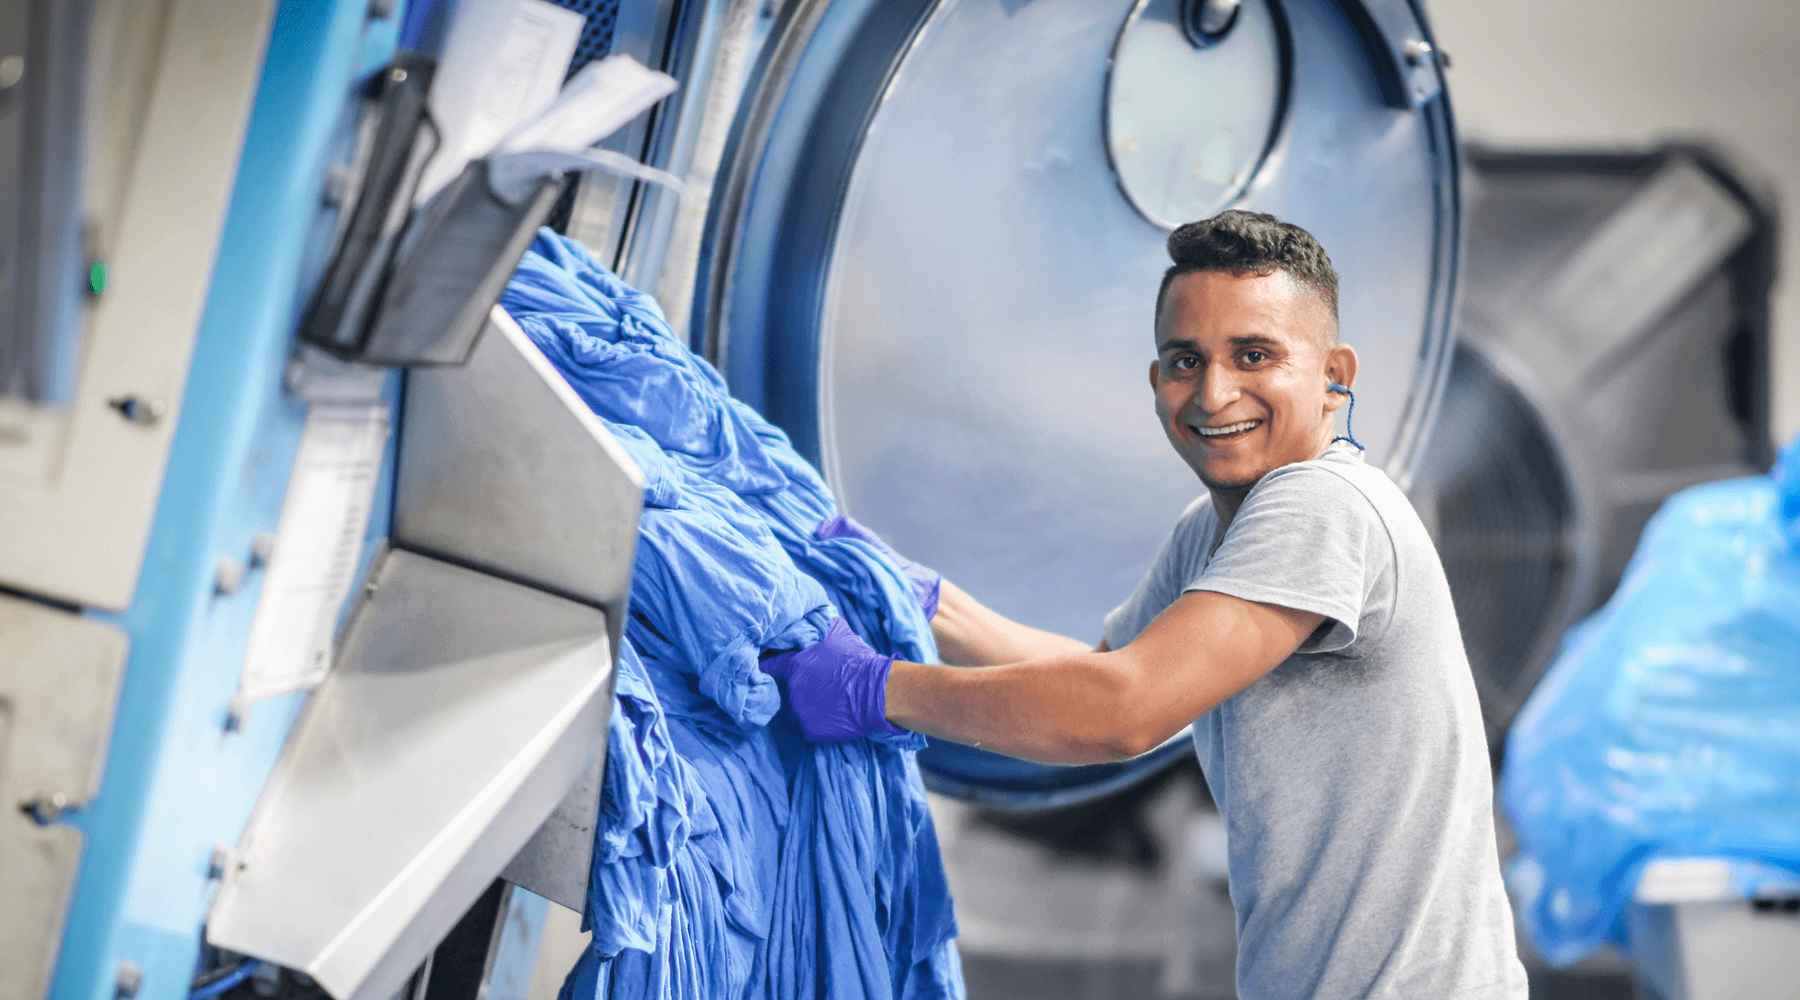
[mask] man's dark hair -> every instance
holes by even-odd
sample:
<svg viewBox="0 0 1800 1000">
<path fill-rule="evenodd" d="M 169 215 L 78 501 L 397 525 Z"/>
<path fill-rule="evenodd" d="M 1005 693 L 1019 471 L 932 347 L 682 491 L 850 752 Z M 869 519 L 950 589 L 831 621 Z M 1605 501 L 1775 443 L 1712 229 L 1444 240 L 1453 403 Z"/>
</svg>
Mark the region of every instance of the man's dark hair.
<svg viewBox="0 0 1800 1000">
<path fill-rule="evenodd" d="M 1178 275 L 1201 271 L 1224 271 L 1238 276 L 1267 275 L 1280 270 L 1318 294 L 1329 308 L 1335 323 L 1338 315 L 1337 274 L 1324 248 L 1308 231 L 1268 214 L 1231 209 L 1210 218 L 1180 226 L 1168 236 L 1167 249 L 1172 264 L 1165 272 L 1157 295 L 1155 316 L 1159 318 L 1168 287 Z"/>
</svg>

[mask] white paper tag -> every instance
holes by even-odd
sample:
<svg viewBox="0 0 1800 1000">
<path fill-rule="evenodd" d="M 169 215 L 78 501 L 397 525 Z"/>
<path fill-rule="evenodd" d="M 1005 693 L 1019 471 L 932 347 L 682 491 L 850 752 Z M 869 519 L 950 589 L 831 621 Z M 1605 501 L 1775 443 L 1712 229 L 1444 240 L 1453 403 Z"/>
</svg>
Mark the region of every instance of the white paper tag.
<svg viewBox="0 0 1800 1000">
<path fill-rule="evenodd" d="M 421 205 L 456 177 L 469 160 L 485 155 L 510 131 L 543 112 L 556 100 L 585 23 L 585 16 L 542 0 L 463 0 L 455 5 L 444 50 L 434 74 L 429 99 L 433 118 L 442 135 L 442 146 L 426 166 L 414 202 Z"/>
<path fill-rule="evenodd" d="M 356 572 L 390 423 L 387 405 L 313 404 L 309 411 L 281 513 L 277 536 L 253 623 L 237 701 L 242 704 L 277 694 L 312 687 L 325 677 L 330 667 L 335 624 Z"/>
</svg>

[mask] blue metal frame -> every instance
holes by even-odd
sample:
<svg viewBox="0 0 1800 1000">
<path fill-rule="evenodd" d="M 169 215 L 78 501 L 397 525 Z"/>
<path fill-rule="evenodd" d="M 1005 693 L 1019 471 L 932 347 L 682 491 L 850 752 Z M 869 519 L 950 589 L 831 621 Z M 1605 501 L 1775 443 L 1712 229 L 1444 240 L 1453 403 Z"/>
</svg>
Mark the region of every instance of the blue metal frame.
<svg viewBox="0 0 1800 1000">
<path fill-rule="evenodd" d="M 303 404 L 283 391 L 282 378 L 311 275 L 318 274 L 330 220 L 322 201 L 327 166 L 347 139 L 353 91 L 394 52 L 400 15 L 370 21 L 368 0 L 284 0 L 277 11 L 194 354 L 146 556 L 132 604 L 122 615 L 94 614 L 128 632 L 131 647 L 100 795 L 73 821 L 87 840 L 51 991 L 56 1000 L 111 1000 L 122 961 L 141 971 L 138 997 L 165 998 L 187 995 L 214 884 L 207 871 L 213 848 L 235 844 L 303 700 L 297 695 L 255 704 L 235 732 L 225 728 L 262 582 L 255 571 L 234 594 L 215 594 L 214 567 L 221 557 L 248 561 L 254 535 L 275 530 L 305 414 Z M 364 565 L 388 530 L 392 489 L 392 440 L 364 549 Z M 389 400 L 398 399 L 399 377 L 389 380 Z"/>
</svg>

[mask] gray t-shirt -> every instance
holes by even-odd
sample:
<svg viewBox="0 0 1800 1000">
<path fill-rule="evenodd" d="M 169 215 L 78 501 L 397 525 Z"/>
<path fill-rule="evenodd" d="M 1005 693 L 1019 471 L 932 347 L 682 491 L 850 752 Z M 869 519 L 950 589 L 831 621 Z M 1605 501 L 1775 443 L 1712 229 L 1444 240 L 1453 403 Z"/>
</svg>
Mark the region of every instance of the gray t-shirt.
<svg viewBox="0 0 1800 1000">
<path fill-rule="evenodd" d="M 1221 539 L 1209 497 L 1189 507 L 1138 589 L 1104 623 L 1107 646 L 1122 649 L 1183 592 L 1203 590 L 1320 614 L 1328 620 L 1286 662 L 1194 722 L 1194 743 L 1228 833 L 1229 883 L 1237 919 L 1237 989 L 1245 1000 L 1281 997 L 1525 998 L 1528 992 L 1498 865 L 1489 759 L 1480 711 L 1447 582 L 1433 543 L 1403 492 L 1348 445 L 1335 444 L 1318 458 L 1277 469 L 1256 483 Z"/>
</svg>

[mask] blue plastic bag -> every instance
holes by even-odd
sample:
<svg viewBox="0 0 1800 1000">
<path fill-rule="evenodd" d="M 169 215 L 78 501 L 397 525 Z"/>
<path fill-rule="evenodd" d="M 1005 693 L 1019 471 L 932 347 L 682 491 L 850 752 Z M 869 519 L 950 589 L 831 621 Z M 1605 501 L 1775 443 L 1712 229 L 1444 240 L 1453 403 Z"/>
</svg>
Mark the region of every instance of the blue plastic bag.
<svg viewBox="0 0 1800 1000">
<path fill-rule="evenodd" d="M 1612 601 L 1568 635 L 1556 660 L 1517 718 L 1508 739 L 1499 795 L 1520 843 L 1507 875 L 1522 919 L 1538 948 L 1554 963 L 1571 963 L 1601 944 L 1625 945 L 1623 917 L 1644 867 L 1660 858 L 1706 857 L 1731 861 L 1736 885 L 1748 894 L 1770 879 L 1789 882 L 1800 872 L 1800 439 L 1787 447 L 1774 474 L 1707 484 L 1678 493 L 1652 519 Z"/>
</svg>

